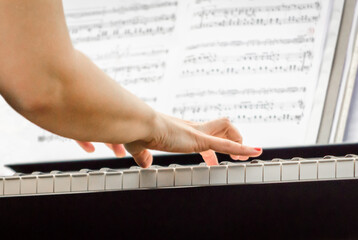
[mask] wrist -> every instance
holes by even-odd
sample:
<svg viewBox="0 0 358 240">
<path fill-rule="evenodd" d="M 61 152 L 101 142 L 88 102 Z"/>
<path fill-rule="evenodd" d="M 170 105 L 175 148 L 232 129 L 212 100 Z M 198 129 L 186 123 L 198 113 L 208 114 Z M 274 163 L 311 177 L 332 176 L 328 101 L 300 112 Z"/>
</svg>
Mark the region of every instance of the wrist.
<svg viewBox="0 0 358 240">
<path fill-rule="evenodd" d="M 160 138 L 161 133 L 166 124 L 162 114 L 159 112 L 153 110 L 148 124 L 147 123 L 148 129 L 148 134 L 142 139 L 141 140 L 147 143 L 154 142 L 156 138 L 157 139 Z"/>
</svg>

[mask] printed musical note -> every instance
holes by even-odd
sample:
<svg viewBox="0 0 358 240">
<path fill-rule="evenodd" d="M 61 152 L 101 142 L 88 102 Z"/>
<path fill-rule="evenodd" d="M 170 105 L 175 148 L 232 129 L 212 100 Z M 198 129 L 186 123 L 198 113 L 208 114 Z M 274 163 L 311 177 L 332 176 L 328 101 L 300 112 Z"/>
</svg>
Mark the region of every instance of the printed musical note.
<svg viewBox="0 0 358 240">
<path fill-rule="evenodd" d="M 41 143 L 48 142 L 46 143 L 53 142 L 69 142 L 73 140 L 66 138 L 57 135 L 46 133 L 48 132 L 44 132 L 43 134 L 37 136 L 37 142 Z"/>
<path fill-rule="evenodd" d="M 312 44 L 315 42 L 315 38 L 311 36 L 305 34 L 303 35 L 296 35 L 289 38 L 278 38 L 256 39 L 244 40 L 222 41 L 206 41 L 196 44 L 191 44 L 185 48 L 187 50 L 191 50 L 208 48 L 221 47 L 258 47 L 262 46 L 267 47 L 272 47 L 284 45 L 295 44 Z"/>
<path fill-rule="evenodd" d="M 206 97 L 215 98 L 225 96 L 230 96 L 228 97 L 235 96 L 243 96 L 247 95 L 252 96 L 258 95 L 258 96 L 262 95 L 285 94 L 301 94 L 306 92 L 306 87 L 285 87 L 281 88 L 260 88 L 238 89 L 222 89 L 214 90 L 216 89 L 204 90 L 200 90 L 194 91 L 190 89 L 189 89 L 185 92 L 176 94 L 175 96 L 177 99 L 184 98 Z"/>
<path fill-rule="evenodd" d="M 214 104 L 186 105 L 179 107 L 174 107 L 172 110 L 172 114 L 185 119 L 189 119 L 195 116 L 202 119 L 206 117 L 209 121 L 211 116 L 216 113 L 221 117 L 229 117 L 234 122 L 239 123 L 252 121 L 255 122 L 293 121 L 300 123 L 301 118 L 296 116 L 303 116 L 305 107 L 303 100 L 297 100 L 299 101 L 272 102 L 264 101 L 252 102 L 248 101 L 239 103 Z"/>
<path fill-rule="evenodd" d="M 197 2 L 197 8 L 200 8 L 193 15 L 193 19 L 191 29 L 200 29 L 217 27 L 242 26 L 260 26 L 289 24 L 310 23 L 316 23 L 320 17 L 319 10 L 321 9 L 321 5 L 319 1 L 310 3 L 290 4 L 282 4 L 266 6 L 244 7 L 231 8 L 227 7 L 208 6 L 200 7 L 202 2 Z M 282 17 L 277 15 L 277 13 L 286 13 Z"/>
<path fill-rule="evenodd" d="M 243 135 L 245 144 L 266 147 L 296 145 L 315 142 L 319 126 L 310 124 L 313 118 L 318 116 L 322 109 L 317 108 L 317 102 L 324 102 L 324 95 L 316 96 L 318 86 L 324 86 L 328 79 L 319 79 L 319 72 L 322 62 L 330 59 L 324 59 L 323 55 L 331 13 L 332 0 L 276 0 L 268 1 L 246 0 L 121 0 L 100 0 L 96 1 L 80 0 L 63 0 L 66 20 L 74 47 L 83 52 L 97 65 L 112 78 L 158 111 L 191 121 L 206 122 L 222 117 L 228 117 Z M 1 132 L 0 143 L 6 151 L 2 155 L 2 163 L 21 161 L 40 161 L 110 157 L 112 153 L 102 144 L 96 147 L 96 153 L 89 155 L 83 152 L 70 140 L 54 135 L 39 128 L 23 119 L 0 99 L 0 126 L 4 126 Z M 16 151 L 21 144 L 23 151 Z"/>
<path fill-rule="evenodd" d="M 176 16 L 175 11 L 177 7 L 177 1 L 164 1 L 166 2 L 151 3 L 135 3 L 122 7 L 105 7 L 98 9 L 85 8 L 83 9 L 76 9 L 66 13 L 66 17 L 71 38 L 74 44 L 84 42 L 101 41 L 105 40 L 129 38 L 171 34 L 174 30 L 176 21 Z M 144 11 L 149 13 L 142 14 Z"/>
</svg>

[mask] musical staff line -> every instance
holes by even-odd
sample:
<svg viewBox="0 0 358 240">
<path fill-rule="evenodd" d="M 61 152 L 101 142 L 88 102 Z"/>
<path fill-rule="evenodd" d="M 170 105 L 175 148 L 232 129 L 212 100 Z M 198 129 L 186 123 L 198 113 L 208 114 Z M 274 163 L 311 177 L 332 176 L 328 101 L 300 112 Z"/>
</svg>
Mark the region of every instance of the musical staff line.
<svg viewBox="0 0 358 240">
<path fill-rule="evenodd" d="M 156 49 L 152 48 L 154 49 L 150 49 L 142 50 L 132 51 L 128 49 L 122 50 L 114 50 L 107 52 L 102 52 L 93 54 L 92 56 L 95 61 L 115 59 L 115 60 L 142 57 L 147 57 L 166 56 L 170 50 L 166 49 Z"/>
<path fill-rule="evenodd" d="M 128 28 L 120 29 L 116 28 L 110 29 L 103 29 L 99 26 L 97 31 L 90 30 L 92 33 L 81 36 L 73 36 L 73 43 L 76 44 L 83 42 L 91 42 L 115 39 L 132 38 L 136 37 L 140 37 L 160 35 L 164 35 L 171 34 L 174 30 L 174 25 L 172 26 L 152 26 Z"/>
<path fill-rule="evenodd" d="M 236 20 L 230 19 L 214 20 L 210 21 L 197 23 L 192 25 L 190 29 L 201 29 L 219 27 L 227 27 L 250 26 L 258 26 L 279 25 L 288 24 L 311 23 L 316 23 L 319 19 L 319 15 L 310 16 L 308 15 L 303 15 L 299 16 L 292 16 L 280 18 L 271 18 L 265 19 L 260 17 L 256 18 L 252 17 L 247 19 L 234 19 Z"/>
<path fill-rule="evenodd" d="M 283 63 L 278 65 L 258 65 L 252 66 L 248 65 L 232 66 L 228 67 L 224 66 L 211 67 L 211 66 L 207 67 L 187 68 L 183 69 L 181 73 L 181 77 L 186 78 L 202 76 L 220 76 L 237 75 L 252 74 L 275 73 L 290 73 L 294 72 L 301 73 L 308 73 L 313 65 L 306 63 L 302 63 L 292 64 L 287 64 Z"/>
<path fill-rule="evenodd" d="M 65 14 L 68 21 L 68 26 L 71 37 L 74 44 L 78 44 L 82 42 L 90 42 L 106 40 L 127 38 L 140 37 L 171 34 L 174 31 L 177 18 L 176 14 L 177 2 L 175 1 L 167 1 L 157 3 L 153 2 L 149 4 L 133 4 L 129 6 L 117 7 L 107 7 L 96 9 L 77 9 Z M 143 12 L 148 10 L 151 10 L 150 14 L 143 14 Z"/>
<path fill-rule="evenodd" d="M 179 2 L 175 1 L 165 1 L 163 2 L 154 3 L 146 4 L 148 3 L 138 4 L 133 4 L 129 6 L 118 7 L 108 8 L 90 8 L 72 9 L 65 14 L 66 18 L 71 20 L 72 18 L 76 20 L 78 18 L 89 17 L 98 16 L 102 16 L 110 14 L 122 14 L 130 12 L 137 12 L 142 10 L 145 11 L 149 11 L 155 9 L 165 8 L 170 7 L 176 8 Z"/>
<path fill-rule="evenodd" d="M 312 51 L 307 51 L 282 53 L 276 52 L 250 53 L 246 53 L 241 55 L 235 54 L 237 55 L 227 55 L 212 53 L 202 53 L 189 55 L 184 57 L 183 63 L 186 64 L 211 63 L 219 62 L 224 63 L 237 62 L 246 61 L 244 62 L 253 61 L 285 61 L 302 60 L 306 58 L 312 59 L 313 55 Z"/>
<path fill-rule="evenodd" d="M 313 3 L 291 4 L 272 5 L 268 6 L 246 7 L 228 8 L 208 7 L 206 6 L 194 13 L 191 29 L 202 29 L 215 27 L 244 26 L 260 26 L 275 25 L 290 24 L 311 23 L 316 23 L 320 17 L 319 10 L 321 9 L 321 5 L 318 1 Z M 278 16 L 276 15 L 283 12 L 284 12 L 290 16 Z M 196 5 L 200 7 L 200 4 Z"/>
<path fill-rule="evenodd" d="M 240 96 L 247 95 L 251 96 L 256 95 L 261 95 L 284 94 L 294 94 L 305 93 L 307 89 L 306 87 L 285 87 L 283 88 L 261 88 L 257 89 L 251 88 L 241 89 L 243 90 L 236 89 L 232 89 L 206 90 L 202 90 L 192 91 L 188 90 L 187 92 L 176 94 L 175 96 L 177 99 L 184 98 L 207 97 L 224 96 L 228 97 L 233 96 Z"/>
<path fill-rule="evenodd" d="M 201 113 L 206 113 L 214 110 L 225 111 L 251 110 L 262 110 L 271 111 L 275 109 L 286 110 L 298 109 L 303 110 L 305 107 L 303 100 L 299 100 L 295 101 L 284 101 L 280 102 L 260 101 L 257 102 L 245 101 L 238 103 L 227 103 L 223 104 L 219 103 L 215 104 L 188 105 L 178 107 L 174 107 L 172 111 L 174 114 L 179 113 L 183 115 L 187 112 L 196 113 L 194 114 Z"/>
<path fill-rule="evenodd" d="M 315 38 L 311 36 L 305 35 L 299 35 L 292 38 L 282 38 L 260 39 L 252 39 L 245 41 L 241 40 L 227 41 L 221 41 L 205 42 L 197 44 L 193 44 L 186 47 L 186 50 L 190 50 L 207 48 L 220 47 L 232 47 L 237 46 L 235 47 L 244 46 L 248 47 L 251 46 L 273 46 L 277 45 L 300 44 L 315 43 Z"/>
<path fill-rule="evenodd" d="M 238 103 L 227 104 L 201 104 L 178 106 L 172 108 L 172 115 L 185 119 L 189 119 L 193 116 L 195 116 L 195 120 L 208 118 L 209 121 L 213 113 L 219 114 L 219 117 L 227 116 L 234 122 L 272 122 L 291 121 L 296 122 L 299 124 L 304 114 L 305 104 L 303 100 L 295 100 L 297 101 L 274 102 L 264 101 L 252 102 L 246 101 Z"/>
<path fill-rule="evenodd" d="M 278 12 L 283 12 L 308 10 L 312 9 L 317 10 L 321 10 L 321 5 L 319 1 L 309 3 L 291 4 L 285 4 L 273 5 L 259 6 L 253 7 L 255 6 L 245 7 L 219 7 L 215 6 L 211 8 L 209 8 L 206 6 L 198 11 L 194 12 L 193 16 L 204 17 L 213 16 L 218 15 L 227 17 L 232 16 L 243 15 L 247 17 L 257 16 L 256 15 L 261 12 L 267 12 L 271 13 Z M 199 1 L 196 1 L 196 8 L 200 8 L 203 2 Z"/>
</svg>

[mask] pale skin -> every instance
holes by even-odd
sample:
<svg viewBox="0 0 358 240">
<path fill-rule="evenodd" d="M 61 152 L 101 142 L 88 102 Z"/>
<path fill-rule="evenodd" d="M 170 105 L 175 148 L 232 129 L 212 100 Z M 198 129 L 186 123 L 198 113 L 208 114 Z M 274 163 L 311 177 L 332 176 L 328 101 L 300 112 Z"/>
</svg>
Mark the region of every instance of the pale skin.
<svg viewBox="0 0 358 240">
<path fill-rule="evenodd" d="M 187 153 L 200 153 L 207 165 L 217 165 L 218 161 L 215 152 L 230 154 L 233 160 L 246 160 L 250 157 L 257 157 L 262 153 L 262 149 L 243 145 L 243 138 L 235 127 L 225 118 L 203 123 L 190 122 L 176 118 L 157 112 L 118 84 L 95 65 L 90 59 L 74 48 L 71 42 L 66 24 L 61 0 L 0 0 L 0 93 L 13 108 L 23 116 L 35 124 L 55 134 L 76 140 L 83 149 L 89 152 L 95 151 L 92 142 L 103 142 L 113 150 L 117 157 L 123 157 L 127 149 L 140 167 L 149 167 L 152 163 L 153 158 L 148 149 L 170 152 Z"/>
</svg>

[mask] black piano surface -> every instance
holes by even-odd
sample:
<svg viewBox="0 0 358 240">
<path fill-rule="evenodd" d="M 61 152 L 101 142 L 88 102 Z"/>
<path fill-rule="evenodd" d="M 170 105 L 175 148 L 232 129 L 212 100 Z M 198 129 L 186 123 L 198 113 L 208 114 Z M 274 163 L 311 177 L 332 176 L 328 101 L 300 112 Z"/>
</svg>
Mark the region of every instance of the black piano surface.
<svg viewBox="0 0 358 240">
<path fill-rule="evenodd" d="M 34 236 L 38 238 L 55 239 L 61 238 L 72 239 L 98 238 L 103 239 L 232 239 L 256 239 L 260 238 L 273 239 L 358 239 L 358 180 L 334 180 L 325 181 L 238 185 L 182 188 L 124 191 L 54 195 L 31 196 L 0 198 L 1 230 L 12 233 L 15 238 Z M 303 157 L 321 157 L 325 155 L 344 155 L 349 153 L 358 154 L 358 144 L 345 144 L 347 145 L 315 146 L 264 150 L 264 154 L 260 159 Z M 123 167 L 125 162 L 129 166 L 133 165 L 132 159 L 121 160 L 88 161 L 41 164 L 11 165 L 16 171 L 29 172 L 36 170 L 47 171 L 56 169 L 65 170 L 77 170 L 82 168 Z M 173 161 L 177 163 L 198 163 L 201 159 L 196 155 L 176 155 L 156 158 L 154 164 L 167 165 Z M 227 156 L 220 155 L 220 160 L 227 160 Z"/>
</svg>

